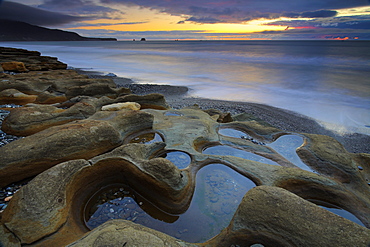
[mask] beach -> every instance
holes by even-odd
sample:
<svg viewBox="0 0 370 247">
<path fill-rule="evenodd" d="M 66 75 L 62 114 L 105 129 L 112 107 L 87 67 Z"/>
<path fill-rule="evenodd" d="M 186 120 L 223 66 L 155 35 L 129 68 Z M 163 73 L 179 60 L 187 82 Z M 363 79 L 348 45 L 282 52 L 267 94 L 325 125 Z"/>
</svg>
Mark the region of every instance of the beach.
<svg viewBox="0 0 370 247">
<path fill-rule="evenodd" d="M 56 57 L 70 66 L 90 71 L 98 71 L 106 75 L 111 73 L 123 78 L 129 78 L 137 84 L 146 84 L 184 86 L 189 88 L 188 96 L 199 98 L 264 104 L 299 113 L 316 120 L 327 129 L 343 134 L 356 133 L 370 134 L 370 80 L 370 41 L 350 41 L 346 42 L 332 41 L 183 41 L 176 42 L 168 41 L 151 41 L 143 42 L 119 41 L 117 42 L 16 42 L 3 44 L 12 47 L 40 51 L 43 55 Z"/>
<path fill-rule="evenodd" d="M 104 75 L 100 72 L 96 71 L 86 71 L 78 69 L 79 73 L 87 74 L 92 78 L 111 78 L 120 87 L 126 87 L 131 89 L 134 94 L 143 95 L 151 93 L 160 93 L 164 95 L 169 106 L 175 109 L 179 109 L 192 106 L 196 104 L 202 109 L 216 109 L 224 112 L 228 112 L 233 115 L 243 113 L 247 113 L 255 116 L 269 124 L 284 131 L 302 133 L 325 135 L 335 138 L 338 141 L 345 147 L 347 151 L 355 153 L 370 153 L 370 136 L 365 134 L 355 133 L 342 134 L 328 129 L 321 125 L 315 120 L 311 118 L 295 112 L 267 105 L 247 102 L 230 101 L 209 99 L 197 97 L 188 97 L 189 88 L 182 86 L 163 85 L 143 84 L 135 84 L 135 82 L 128 78 L 109 76 Z"/>
<path fill-rule="evenodd" d="M 351 95 L 344 94 L 340 96 L 343 101 L 333 101 L 329 104 L 323 102 L 325 95 L 315 95 L 310 102 L 302 96 L 299 102 L 297 97 L 290 100 L 291 95 L 287 95 L 282 91 L 269 96 L 266 100 L 261 99 L 257 102 L 247 96 L 244 101 L 238 96 L 232 101 L 222 96 L 223 92 L 240 91 L 239 95 L 243 93 L 250 94 L 241 87 L 239 88 L 232 84 L 220 87 L 220 78 L 216 78 L 217 74 L 212 75 L 215 85 L 203 81 L 207 86 L 208 94 L 202 94 L 199 86 L 192 84 L 189 79 L 200 76 L 190 70 L 194 67 L 187 68 L 188 72 L 183 72 L 177 75 L 171 73 L 174 68 L 167 68 L 163 78 L 159 79 L 159 71 L 155 71 L 150 64 L 148 68 L 154 79 L 143 78 L 150 75 L 143 74 L 146 64 L 138 65 L 145 60 L 126 60 L 132 58 L 131 52 L 136 52 L 142 59 L 146 56 L 158 53 L 158 64 L 162 66 L 168 66 L 167 59 L 162 57 L 165 53 L 170 58 L 175 56 L 174 51 L 179 51 L 177 46 L 172 46 L 172 43 L 159 44 L 150 42 L 143 44 L 144 48 L 138 49 L 135 43 L 133 50 L 116 60 L 108 61 L 112 57 L 110 49 L 102 48 L 96 49 L 94 55 L 86 53 L 94 43 L 62 42 L 48 42 L 34 45 L 31 41 L 30 43 L 15 43 L 14 47 L 23 47 L 41 50 L 43 54 L 52 55 L 56 54 L 61 61 L 66 61 L 71 66 L 81 65 L 85 67 L 69 67 L 80 73 L 85 74 L 92 78 L 105 78 L 112 79 L 118 87 L 128 87 L 134 94 L 143 95 L 153 93 L 159 93 L 164 95 L 170 107 L 178 109 L 196 104 L 202 109 L 217 109 L 223 112 L 229 112 L 233 115 L 245 112 L 255 116 L 269 124 L 282 130 L 289 132 L 317 134 L 331 136 L 340 142 L 349 152 L 358 153 L 370 153 L 370 135 L 366 134 L 369 128 L 364 126 L 369 114 L 366 103 L 367 97 L 358 98 L 351 98 Z M 184 47 L 177 55 L 181 57 L 190 56 L 199 56 L 200 59 L 204 59 L 208 56 L 213 59 L 220 59 L 217 44 L 211 42 L 213 51 L 201 54 L 193 52 L 196 43 L 184 43 Z M 297 110 L 292 107 L 284 107 L 272 103 L 274 97 L 294 101 L 299 107 L 306 102 L 306 106 Z M 317 114 L 334 116 L 340 121 L 334 120 L 335 125 L 328 126 L 324 120 L 306 114 L 310 107 Z M 364 119 L 353 119 L 358 121 L 365 121 L 360 128 L 348 129 L 343 120 L 347 121 L 352 113 Z M 296 58 L 292 61 L 308 65 L 326 57 L 308 57 L 301 61 Z M 358 105 L 351 108 L 346 108 L 346 101 L 350 100 L 354 102 L 359 98 Z M 139 66 L 141 79 L 135 76 L 131 77 L 131 73 L 135 71 L 133 66 Z M 287 64 L 293 57 L 286 56 L 282 61 L 274 61 L 282 66 Z M 262 59 L 267 61 L 268 57 L 259 54 L 252 63 Z M 358 90 L 366 94 L 368 88 L 364 88 L 357 81 Z M 363 74 L 360 81 L 365 83 L 366 71 L 354 69 Z M 308 80 L 302 77 L 302 82 L 296 82 L 298 86 Z M 293 91 L 298 97 L 302 89 Z M 60 46 L 65 52 L 59 52 L 55 49 Z M 171 60 L 177 67 L 182 65 L 174 60 Z M 79 46 L 83 44 L 87 45 L 87 49 Z M 313 45 L 322 45 L 326 46 L 326 42 Z M 260 47 L 260 43 L 256 46 L 252 42 L 251 46 Z M 251 90 L 256 94 L 261 95 L 258 91 Z M 266 80 L 272 80 L 272 77 L 265 77 Z M 187 78 L 186 84 L 180 82 Z M 238 59 L 237 55 L 229 59 Z M 250 43 L 242 43 L 239 45 L 247 45 Z M 118 69 L 118 65 L 126 67 Z M 366 63 L 361 66 L 366 69 Z M 335 63 L 331 59 L 328 63 Z M 207 67 L 203 68 L 207 74 Z M 336 95 L 337 90 L 331 92 Z M 163 51 L 164 47 L 170 50 Z M 121 53 L 123 50 L 114 50 Z M 185 73 L 190 74 L 188 79 Z M 218 66 L 225 65 L 221 62 Z M 275 89 L 275 84 L 270 86 Z M 349 60 L 355 62 L 361 60 Z M 312 104 L 318 104 L 314 108 Z M 159 66 L 154 69 L 160 70 Z M 260 52 L 265 51 L 265 47 Z M 297 46 L 301 45 L 298 41 Z M 121 76 L 126 74 L 130 76 Z"/>
</svg>

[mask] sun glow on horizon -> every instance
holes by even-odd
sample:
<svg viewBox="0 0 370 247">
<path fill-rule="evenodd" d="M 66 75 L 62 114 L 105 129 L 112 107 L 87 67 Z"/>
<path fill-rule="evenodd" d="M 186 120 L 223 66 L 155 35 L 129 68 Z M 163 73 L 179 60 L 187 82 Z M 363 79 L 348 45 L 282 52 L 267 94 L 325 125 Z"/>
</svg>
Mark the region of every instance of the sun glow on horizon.
<svg viewBox="0 0 370 247">
<path fill-rule="evenodd" d="M 267 31 L 284 30 L 287 26 L 279 26 L 256 24 L 251 24 L 247 23 L 243 24 L 231 23 L 203 24 L 188 23 L 180 24 L 165 22 L 167 21 L 159 19 L 151 22 L 133 22 L 125 24 L 113 23 L 113 22 L 108 26 L 109 22 L 95 21 L 83 22 L 87 24 L 80 23 L 82 24 L 77 27 L 67 28 L 70 29 L 84 29 L 88 30 L 101 29 L 116 31 L 136 32 L 141 31 L 198 31 L 206 33 L 251 33 L 256 32 Z M 99 23 L 104 23 L 104 25 L 99 25 Z"/>
<path fill-rule="evenodd" d="M 256 20 L 243 23 L 216 23 L 212 24 L 204 23 L 205 24 L 196 23 L 183 20 L 189 18 L 186 16 L 177 16 L 157 11 L 152 9 L 142 8 L 135 6 L 126 6 L 120 9 L 125 13 L 124 18 L 107 20 L 103 19 L 81 22 L 78 27 L 73 27 L 67 28 L 71 30 L 75 29 L 96 30 L 118 31 L 127 32 L 163 31 L 197 31 L 203 33 L 250 33 L 266 31 L 271 31 L 284 30 L 286 26 L 265 25 L 274 21 L 272 20 Z"/>
<path fill-rule="evenodd" d="M 136 35 L 143 35 L 155 39 L 177 39 L 186 40 L 209 39 L 240 40 L 261 39 L 273 39 L 272 33 L 268 34 L 263 34 L 263 32 L 276 31 L 275 35 L 285 33 L 284 31 L 298 29 L 317 29 L 314 25 L 310 26 L 299 26 L 289 25 L 290 22 L 303 21 L 314 21 L 316 18 L 295 18 L 281 17 L 273 19 L 260 19 L 252 20 L 240 23 L 198 23 L 186 20 L 192 16 L 182 15 L 172 15 L 158 10 L 135 6 L 131 6 L 115 5 L 121 14 L 118 14 L 109 19 L 99 19 L 80 22 L 79 25 L 72 26 L 65 28 L 88 34 L 93 33 L 105 36 L 112 35 L 116 36 L 119 40 L 128 39 Z M 339 17 L 353 15 L 369 15 L 370 11 L 370 7 L 364 7 L 360 8 L 353 8 L 336 10 L 338 14 L 328 23 L 335 22 L 334 18 Z M 282 25 L 278 22 L 287 24 Z"/>
</svg>

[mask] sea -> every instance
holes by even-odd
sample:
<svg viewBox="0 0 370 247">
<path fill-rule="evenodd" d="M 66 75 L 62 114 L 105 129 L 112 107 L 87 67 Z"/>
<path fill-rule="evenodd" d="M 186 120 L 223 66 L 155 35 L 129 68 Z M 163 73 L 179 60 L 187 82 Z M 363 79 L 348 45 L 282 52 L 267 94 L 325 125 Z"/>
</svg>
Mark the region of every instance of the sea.
<svg viewBox="0 0 370 247">
<path fill-rule="evenodd" d="M 118 76 L 130 78 L 137 83 L 178 85 L 190 87 L 189 96 L 234 101 L 261 103 L 293 111 L 315 119 L 323 126 L 340 134 L 359 133 L 370 135 L 370 41 L 232 41 L 152 41 L 89 41 L 47 42 L 0 42 L 0 46 L 5 46 L 39 51 L 46 56 L 53 56 L 72 67 L 81 69 L 98 71 L 104 74 L 112 73 Z"/>
</svg>

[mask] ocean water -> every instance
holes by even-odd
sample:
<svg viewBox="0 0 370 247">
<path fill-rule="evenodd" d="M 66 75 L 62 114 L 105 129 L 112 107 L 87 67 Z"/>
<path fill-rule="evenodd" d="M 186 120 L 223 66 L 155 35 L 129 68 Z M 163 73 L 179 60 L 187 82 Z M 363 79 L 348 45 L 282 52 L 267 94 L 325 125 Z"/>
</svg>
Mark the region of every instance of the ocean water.
<svg viewBox="0 0 370 247">
<path fill-rule="evenodd" d="M 294 111 L 313 118 L 326 127 L 341 133 L 356 132 L 370 134 L 370 41 L 205 41 L 158 41 L 136 42 L 130 41 L 104 42 L 86 41 L 84 42 L 0 42 L 0 46 L 6 46 L 40 51 L 44 55 L 53 56 L 73 67 L 100 71 L 104 73 L 113 73 L 119 76 L 131 78 L 138 83 L 181 85 L 189 87 L 191 96 L 225 100 L 261 103 Z"/>
</svg>

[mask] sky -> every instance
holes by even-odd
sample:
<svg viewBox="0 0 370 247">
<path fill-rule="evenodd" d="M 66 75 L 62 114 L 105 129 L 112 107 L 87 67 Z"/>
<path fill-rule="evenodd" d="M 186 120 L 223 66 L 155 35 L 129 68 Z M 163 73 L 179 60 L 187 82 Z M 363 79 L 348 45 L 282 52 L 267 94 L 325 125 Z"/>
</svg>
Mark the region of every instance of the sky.
<svg viewBox="0 0 370 247">
<path fill-rule="evenodd" d="M 237 39 L 248 40 L 290 40 L 323 39 L 349 39 L 370 40 L 370 0 L 187 0 L 44 0 L 0 0 L 0 18 L 22 21 L 41 26 L 76 32 L 83 36 L 92 37 L 112 37 L 122 40 L 140 39 L 144 37 L 148 40 L 233 40 Z"/>
</svg>

